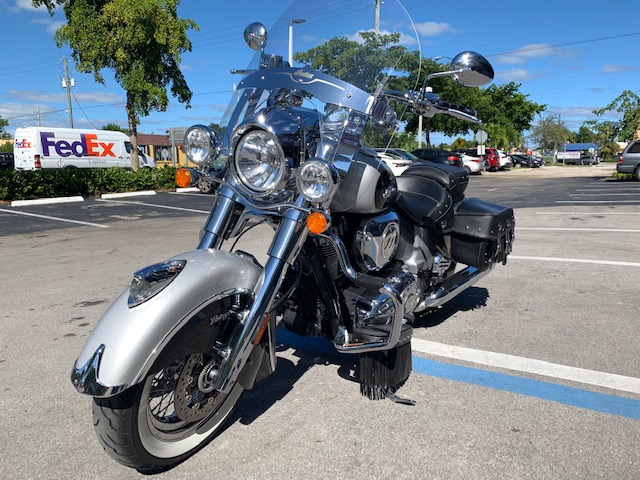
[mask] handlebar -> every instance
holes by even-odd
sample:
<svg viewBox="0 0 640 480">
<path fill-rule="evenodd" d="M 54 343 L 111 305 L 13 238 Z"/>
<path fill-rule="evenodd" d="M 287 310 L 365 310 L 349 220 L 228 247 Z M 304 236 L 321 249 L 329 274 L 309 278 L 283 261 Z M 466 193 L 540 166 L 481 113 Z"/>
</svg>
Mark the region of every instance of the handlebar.
<svg viewBox="0 0 640 480">
<path fill-rule="evenodd" d="M 391 100 L 398 101 L 407 105 L 416 113 L 428 117 L 432 117 L 436 114 L 445 114 L 463 120 L 469 121 L 480 124 L 481 120 L 477 118 L 477 111 L 463 106 L 458 105 L 442 100 L 436 94 L 419 92 L 410 90 L 404 91 L 391 90 L 381 92 L 381 96 Z"/>
</svg>

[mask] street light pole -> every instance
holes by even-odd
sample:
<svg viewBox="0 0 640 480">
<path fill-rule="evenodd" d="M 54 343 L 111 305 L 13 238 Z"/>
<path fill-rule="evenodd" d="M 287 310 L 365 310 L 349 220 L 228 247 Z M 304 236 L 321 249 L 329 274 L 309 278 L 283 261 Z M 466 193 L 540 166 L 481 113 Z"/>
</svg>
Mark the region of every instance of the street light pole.
<svg viewBox="0 0 640 480">
<path fill-rule="evenodd" d="M 290 66 L 293 66 L 293 25 L 295 24 L 299 24 L 307 22 L 305 21 L 307 20 L 296 18 L 298 19 L 293 19 L 290 21 L 289 32 L 289 40 L 288 61 Z"/>
</svg>

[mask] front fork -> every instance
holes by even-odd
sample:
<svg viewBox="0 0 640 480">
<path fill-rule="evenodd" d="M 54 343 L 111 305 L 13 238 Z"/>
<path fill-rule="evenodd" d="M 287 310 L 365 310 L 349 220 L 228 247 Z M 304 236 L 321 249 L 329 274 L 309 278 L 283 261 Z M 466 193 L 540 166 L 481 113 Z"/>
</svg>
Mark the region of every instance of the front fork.
<svg viewBox="0 0 640 480">
<path fill-rule="evenodd" d="M 300 208 L 291 207 L 286 210 L 276 231 L 268 252 L 268 259 L 255 287 L 255 296 L 251 309 L 241 323 L 237 326 L 227 347 L 221 351 L 222 360 L 216 375 L 212 380 L 215 389 L 223 393 L 230 392 L 245 364 L 254 345 L 253 342 L 278 291 L 288 267 L 297 257 L 309 232 L 306 226 L 306 201 L 300 196 L 295 204 Z M 219 248 L 228 228 L 236 206 L 235 193 L 226 186 L 220 189 L 216 200 L 216 204 L 208 219 L 198 249 Z"/>
</svg>

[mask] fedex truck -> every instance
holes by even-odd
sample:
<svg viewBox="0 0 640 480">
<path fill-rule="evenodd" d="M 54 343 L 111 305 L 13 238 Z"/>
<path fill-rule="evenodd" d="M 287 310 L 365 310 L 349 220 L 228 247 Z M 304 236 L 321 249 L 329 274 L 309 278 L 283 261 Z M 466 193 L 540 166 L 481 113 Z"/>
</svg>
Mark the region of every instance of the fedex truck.
<svg viewBox="0 0 640 480">
<path fill-rule="evenodd" d="M 14 141 L 14 168 L 18 170 L 33 170 L 67 168 L 107 168 L 112 167 L 131 168 L 131 152 L 132 146 L 128 136 L 122 132 L 102 130 L 91 130 L 45 127 L 23 127 L 16 130 Z M 139 167 L 155 168 L 153 159 L 139 152 Z"/>
</svg>

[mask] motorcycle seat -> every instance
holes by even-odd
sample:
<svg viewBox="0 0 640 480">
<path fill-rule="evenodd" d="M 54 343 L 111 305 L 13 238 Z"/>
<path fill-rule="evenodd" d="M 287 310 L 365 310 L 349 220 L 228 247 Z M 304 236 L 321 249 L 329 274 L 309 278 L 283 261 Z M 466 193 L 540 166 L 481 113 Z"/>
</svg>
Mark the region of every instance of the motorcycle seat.
<svg viewBox="0 0 640 480">
<path fill-rule="evenodd" d="M 452 197 L 448 190 L 435 180 L 417 175 L 408 175 L 406 173 L 396 178 L 399 194 L 396 203 L 402 211 L 404 211 L 412 222 L 422 227 L 433 227 L 444 232 L 449 232 L 453 227 L 454 214 Z"/>
<path fill-rule="evenodd" d="M 453 166 L 426 161 L 420 161 L 414 162 L 412 166 L 407 169 L 403 172 L 402 176 L 407 175 L 419 176 L 434 180 L 446 188 L 455 201 L 459 196 L 463 195 L 467 187 L 469 180 L 469 174 L 463 169 Z"/>
</svg>

